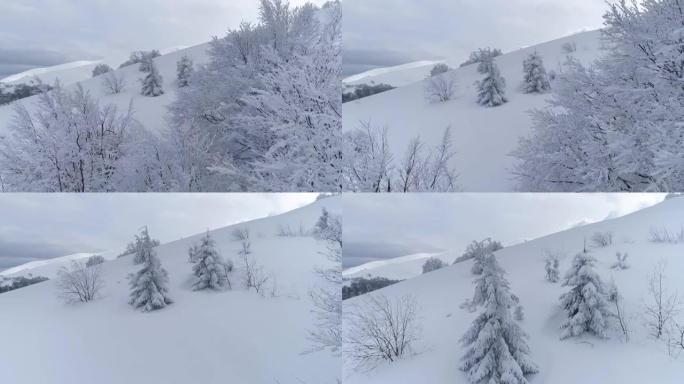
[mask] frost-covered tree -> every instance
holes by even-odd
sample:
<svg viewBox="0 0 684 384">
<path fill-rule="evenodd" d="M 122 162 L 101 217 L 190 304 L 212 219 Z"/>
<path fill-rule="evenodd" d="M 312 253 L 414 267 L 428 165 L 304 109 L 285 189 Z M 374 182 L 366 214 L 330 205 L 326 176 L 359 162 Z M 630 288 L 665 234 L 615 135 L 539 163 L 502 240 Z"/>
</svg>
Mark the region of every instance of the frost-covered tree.
<svg viewBox="0 0 684 384">
<path fill-rule="evenodd" d="M 67 303 L 75 303 L 79 302 L 86 303 L 95 299 L 104 286 L 104 281 L 99 265 L 87 265 L 87 263 L 76 261 L 72 261 L 69 267 L 63 267 L 58 271 L 57 278 L 57 286 L 59 290 L 59 297 Z"/>
<path fill-rule="evenodd" d="M 442 268 L 446 266 L 446 265 L 441 259 L 434 257 L 429 257 L 424 263 L 422 267 L 422 273 L 426 273 L 434 271 Z"/>
<path fill-rule="evenodd" d="M 523 63 L 524 80 L 523 89 L 525 93 L 543 93 L 547 91 L 551 88 L 547 74 L 543 64 L 543 58 L 535 51 L 527 57 Z"/>
<path fill-rule="evenodd" d="M 149 154 L 143 147 L 145 141 L 139 138 L 148 134 L 133 117 L 132 107 L 122 113 L 113 105 L 103 106 L 78 84 L 72 93 L 56 84 L 53 90 L 40 94 L 31 110 L 20 104 L 16 104 L 14 119 L 9 125 L 5 136 L 0 139 L 0 177 L 4 191 L 59 192 L 86 192 L 126 190 L 124 186 L 132 175 L 146 176 L 145 167 L 150 167 L 153 163 L 143 164 L 136 160 Z M 143 186 L 137 185 L 128 190 L 146 190 Z"/>
<path fill-rule="evenodd" d="M 508 281 L 504 277 L 504 271 L 498 264 L 494 255 L 488 255 L 483 262 L 483 273 L 475 282 L 475 292 L 470 304 L 482 307 L 482 311 L 473 322 L 471 326 L 461 339 L 461 343 L 468 349 L 462 358 L 461 370 L 467 373 L 468 380 L 472 383 L 479 383 L 485 381 L 489 383 L 527 383 L 525 375 L 533 374 L 538 372 L 538 368 L 530 356 L 531 352 L 526 340 L 528 336 L 514 319 L 511 312 L 516 303 L 512 298 Z"/>
<path fill-rule="evenodd" d="M 438 75 L 429 77 L 426 81 L 425 88 L 425 95 L 427 100 L 434 103 L 445 102 L 451 100 L 456 90 L 456 85 L 454 77 L 452 73 L 448 72 Z"/>
<path fill-rule="evenodd" d="M 335 243 L 341 247 L 342 245 L 342 219 L 341 215 L 331 214 L 328 210 L 323 208 L 319 217 L 314 227 L 313 233 L 316 238 Z"/>
<path fill-rule="evenodd" d="M 226 37 L 214 40 L 209 51 L 209 62 L 196 70 L 191 85 L 179 89 L 176 100 L 171 106 L 169 140 L 175 152 L 174 174 L 180 189 L 190 190 L 255 191 L 338 191 L 342 189 L 341 88 L 339 77 L 341 55 L 340 2 L 329 2 L 320 9 L 310 4 L 292 8 L 284 1 L 261 0 L 259 22 L 255 25 L 244 23 L 236 30 L 230 31 Z"/>
<path fill-rule="evenodd" d="M 344 140 L 344 151 L 343 158 L 345 165 L 344 173 L 346 186 L 344 190 L 359 192 L 392 192 L 392 178 L 391 180 L 393 158 L 388 141 L 388 128 L 380 130 L 369 123 L 363 123 L 363 128 L 345 133 Z"/>
<path fill-rule="evenodd" d="M 141 63 L 142 67 L 143 63 L 148 70 L 142 72 L 146 72 L 147 74 L 144 79 L 141 80 L 141 95 L 145 96 L 154 97 L 162 95 L 164 92 L 162 88 L 163 82 L 163 78 L 159 73 L 156 65 L 152 59 L 147 59 Z"/>
<path fill-rule="evenodd" d="M 607 337 L 608 320 L 612 315 L 609 309 L 604 284 L 594 268 L 596 260 L 588 253 L 583 252 L 576 255 L 569 270 L 566 274 L 562 285 L 571 287 L 569 291 L 560 296 L 561 305 L 569 318 L 561 326 L 563 331 L 560 339 L 579 336 L 585 333 L 589 333 L 602 338 Z"/>
<path fill-rule="evenodd" d="M 133 264 L 141 264 L 146 262 L 150 255 L 154 253 L 153 248 L 157 246 L 154 241 L 149 234 L 148 228 L 145 225 L 140 231 L 140 233 L 135 236 L 135 243 L 134 248 L 135 252 L 133 260 Z"/>
<path fill-rule="evenodd" d="M 134 274 L 129 274 L 129 282 L 131 290 L 129 304 L 137 309 L 140 308 L 145 312 L 160 309 L 172 303 L 172 300 L 169 298 L 167 286 L 168 282 L 168 275 L 166 270 L 162 268 L 161 262 L 154 249 L 150 249 L 150 251 L 140 270 Z"/>
<path fill-rule="evenodd" d="M 101 264 L 103 264 L 105 261 L 104 257 L 100 255 L 93 255 L 88 258 L 85 264 L 86 267 L 89 267 Z"/>
<path fill-rule="evenodd" d="M 126 83 L 124 75 L 121 73 L 117 74 L 116 72 L 112 71 L 105 74 L 102 78 L 102 86 L 105 92 L 109 94 L 118 94 L 122 92 L 125 88 Z"/>
<path fill-rule="evenodd" d="M 471 53 L 468 60 L 459 66 L 462 67 L 472 64 L 478 64 L 502 55 L 504 53 L 499 49 L 485 48 L 481 48 L 476 51 L 472 52 Z"/>
<path fill-rule="evenodd" d="M 452 148 L 451 127 L 446 127 L 439 145 L 426 153 L 423 143 L 418 136 L 410 142 L 404 157 L 397 170 L 397 176 L 393 178 L 398 181 L 392 190 L 396 192 L 454 192 L 457 188 L 456 181 L 457 175 L 450 163 L 455 154 Z"/>
<path fill-rule="evenodd" d="M 92 72 L 92 77 L 94 77 L 113 71 L 113 70 L 109 65 L 102 63 L 97 65 L 96 65 Z"/>
<path fill-rule="evenodd" d="M 492 57 L 478 64 L 478 72 L 484 75 L 484 78 L 476 83 L 478 91 L 478 104 L 488 107 L 495 107 L 503 104 L 508 101 L 505 95 L 505 80 L 501 75 L 498 67 Z"/>
<path fill-rule="evenodd" d="M 177 83 L 178 87 L 184 87 L 188 86 L 190 81 L 190 77 L 193 71 L 193 61 L 185 54 L 177 63 Z"/>
<path fill-rule="evenodd" d="M 216 289 L 230 288 L 230 282 L 228 278 L 228 273 L 231 269 L 232 263 L 225 262 L 216 249 L 214 241 L 208 232 L 200 241 L 199 244 L 192 247 L 191 250 L 193 264 L 193 272 L 195 276 L 195 280 L 193 283 L 193 290 Z"/>
<path fill-rule="evenodd" d="M 549 252 L 545 257 L 545 273 L 546 271 L 545 277 L 547 281 L 554 283 L 558 282 L 560 278 L 559 271 L 559 260 L 557 255 Z"/>
<path fill-rule="evenodd" d="M 519 179 L 519 189 L 529 191 L 661 191 L 680 190 L 684 185 L 684 158 L 681 151 L 682 140 L 680 123 L 684 117 L 684 90 L 681 86 L 681 45 L 683 16 L 680 2 L 672 0 L 644 0 L 637 2 L 614 2 L 604 18 L 606 27 L 602 29 L 608 50 L 606 56 L 586 68 L 570 57 L 554 85 L 554 96 L 548 107 L 534 112 L 535 127 L 531 137 L 522 141 L 515 154 L 522 160 L 515 172 Z"/>
</svg>

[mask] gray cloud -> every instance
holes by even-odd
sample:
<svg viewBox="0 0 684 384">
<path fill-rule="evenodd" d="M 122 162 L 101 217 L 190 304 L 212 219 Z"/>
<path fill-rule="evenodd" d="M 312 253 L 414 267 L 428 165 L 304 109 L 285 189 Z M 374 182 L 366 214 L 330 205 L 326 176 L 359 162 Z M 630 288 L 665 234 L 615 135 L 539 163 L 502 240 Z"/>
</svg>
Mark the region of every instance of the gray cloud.
<svg viewBox="0 0 684 384">
<path fill-rule="evenodd" d="M 470 241 L 490 237 L 496 238 L 505 245 L 510 245 L 567 229 L 582 223 L 596 222 L 608 217 L 620 216 L 664 200 L 664 195 L 658 194 L 460 194 L 358 195 L 346 195 L 343 201 L 344 223 L 344 267 L 350 267 L 369 261 L 387 259 L 414 253 L 444 250 L 462 251 Z"/>
<path fill-rule="evenodd" d="M 607 6 L 603 1 L 593 0 L 560 1 L 556 0 L 401 0 L 345 0 L 343 4 L 344 42 L 345 52 L 359 50 L 383 52 L 391 51 L 407 57 L 418 57 L 422 59 L 455 58 L 465 58 L 473 49 L 486 46 L 497 47 L 507 51 L 565 36 L 583 29 L 594 29 L 602 26 L 602 16 Z M 362 68 L 361 63 L 355 62 L 355 67 Z"/>
<path fill-rule="evenodd" d="M 233 0 L 227 1 L 205 0 L 95 0 L 91 1 L 73 0 L 3 0 L 0 4 L 0 41 L 5 50 L 24 50 L 45 55 L 55 51 L 62 55 L 60 60 L 44 65 L 46 57 L 40 55 L 28 63 L 31 67 L 57 64 L 77 60 L 87 60 L 97 57 L 124 56 L 133 50 L 196 45 L 210 40 L 213 35 L 222 36 L 228 29 L 237 26 L 242 20 L 255 21 L 258 15 L 258 0 Z M 0 72 L 8 73 L 12 70 L 27 68 L 5 66 Z M 305 0 L 291 0 L 291 5 L 301 5 Z M 322 4 L 323 0 L 312 0 L 313 3 Z M 14 64 L 16 59 L 10 58 Z"/>
<path fill-rule="evenodd" d="M 75 253 L 111 250 L 118 251 L 123 249 L 125 245 L 142 226 L 147 225 L 152 235 L 163 243 L 239 222 L 281 213 L 309 203 L 315 199 L 315 194 L 151 194 L 6 194 L 0 195 L 0 210 L 2 217 L 0 224 L 0 270 L 31 261 L 51 258 Z"/>
</svg>

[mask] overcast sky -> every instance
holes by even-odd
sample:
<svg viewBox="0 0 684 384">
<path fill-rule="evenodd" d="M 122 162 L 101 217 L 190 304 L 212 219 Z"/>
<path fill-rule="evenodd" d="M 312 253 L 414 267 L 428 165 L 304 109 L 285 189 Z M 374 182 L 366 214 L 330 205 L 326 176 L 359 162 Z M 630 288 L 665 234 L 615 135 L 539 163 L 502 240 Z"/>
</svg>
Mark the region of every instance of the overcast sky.
<svg viewBox="0 0 684 384">
<path fill-rule="evenodd" d="M 0 271 L 26 262 L 84 252 L 95 252 L 109 250 L 122 250 L 143 225 L 147 225 L 152 236 L 163 243 L 243 221 L 286 212 L 314 201 L 317 194 L 149 194 L 0 194 Z"/>
<path fill-rule="evenodd" d="M 346 194 L 343 200 L 344 224 L 344 268 L 354 266 L 370 261 L 397 257 L 420 252 L 454 251 L 461 253 L 470 241 L 491 237 L 500 241 L 506 246 L 529 240 L 577 226 L 627 214 L 662 201 L 666 195 L 654 194 L 461 194 L 397 194 L 390 195 Z"/>
<path fill-rule="evenodd" d="M 0 0 L 0 78 L 32 68 L 59 64 L 72 61 L 124 55 L 134 50 L 161 49 L 180 46 L 190 46 L 209 41 L 213 35 L 223 36 L 228 29 L 236 27 L 242 20 L 255 21 L 258 16 L 258 0 Z M 291 5 L 302 5 L 305 0 L 290 0 Z M 310 0 L 316 4 L 323 4 L 322 0 Z"/>
<path fill-rule="evenodd" d="M 363 71 L 378 66 L 389 66 L 411 61 L 446 58 L 466 58 L 469 53 L 479 47 L 496 47 L 508 51 L 562 37 L 586 29 L 596 29 L 602 26 L 602 16 L 607 8 L 604 0 L 343 0 L 344 46 L 344 71 L 346 75 Z"/>
</svg>

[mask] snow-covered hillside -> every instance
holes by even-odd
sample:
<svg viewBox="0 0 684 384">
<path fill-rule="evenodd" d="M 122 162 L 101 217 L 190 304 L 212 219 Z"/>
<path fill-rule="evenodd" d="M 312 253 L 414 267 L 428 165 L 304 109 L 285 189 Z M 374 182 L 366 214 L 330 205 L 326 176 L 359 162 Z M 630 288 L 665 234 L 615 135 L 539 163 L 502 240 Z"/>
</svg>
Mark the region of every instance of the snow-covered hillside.
<svg viewBox="0 0 684 384">
<path fill-rule="evenodd" d="M 523 78 L 523 60 L 536 50 L 542 57 L 547 71 L 559 71 L 567 56 L 562 46 L 568 43 L 576 44 L 576 51 L 570 54 L 582 62 L 589 63 L 602 55 L 600 31 L 589 31 L 511 52 L 495 59 L 506 82 L 506 92 L 509 102 L 499 107 L 487 108 L 477 104 L 477 90 L 474 83 L 484 77 L 476 71 L 477 64 L 459 68 L 462 59 L 445 61 L 453 70 L 457 89 L 453 99 L 444 103 L 429 103 L 425 96 L 425 79 L 431 69 L 430 65 L 413 65 L 358 75 L 348 79 L 347 83 L 387 83 L 400 88 L 343 104 L 343 126 L 345 130 L 361 128 L 361 122 L 369 122 L 378 127 L 388 127 L 389 144 L 396 161 L 401 161 L 410 140 L 417 135 L 431 147 L 437 145 L 446 127 L 451 126 L 456 155 L 451 162 L 459 174 L 459 186 L 463 191 L 482 192 L 512 191 L 514 187 L 511 170 L 514 159 L 509 155 L 517 146 L 519 137 L 527 136 L 531 130 L 532 122 L 528 112 L 532 109 L 544 107 L 549 95 L 524 94 L 520 89 Z"/>
<path fill-rule="evenodd" d="M 439 253 L 420 253 L 384 260 L 373 261 L 354 267 L 343 270 L 343 278 L 350 279 L 361 277 L 382 277 L 394 280 L 405 280 L 422 274 L 422 267 L 426 260 L 432 257 L 440 259 L 445 263 L 450 264 L 455 260 L 456 256 L 454 252 L 443 252 Z"/>
<path fill-rule="evenodd" d="M 49 278 L 55 277 L 60 268 L 68 266 L 73 261 L 77 261 L 85 259 L 95 254 L 92 253 L 77 253 L 69 255 L 42 260 L 33 261 L 0 271 L 0 276 L 10 277 L 25 276 L 41 276 Z M 101 253 L 103 254 L 97 253 L 108 259 L 115 258 L 115 255 L 111 252 Z"/>
<path fill-rule="evenodd" d="M 283 227 L 312 229 L 323 209 L 340 214 L 339 197 L 332 197 L 284 214 L 210 231 L 221 255 L 235 262 L 235 270 L 229 274 L 232 291 L 192 291 L 192 266 L 188 261 L 188 248 L 205 234 L 200 234 L 158 246 L 156 251 L 169 276 L 169 294 L 174 302 L 165 308 L 146 314 L 128 306 L 129 290 L 127 275 L 141 269 L 132 262 L 132 255 L 103 263 L 102 269 L 105 285 L 99 298 L 86 304 L 66 305 L 58 299 L 55 279 L 0 295 L 0 381 L 10 383 L 168 383 L 334 383 L 340 372 L 340 359 L 325 351 L 308 353 L 313 347 L 307 336 L 316 321 L 309 292 L 313 287 L 326 284 L 315 271 L 316 267 L 330 268 L 331 262 L 326 257 L 327 244 L 310 236 L 279 236 Z M 240 244 L 232 235 L 235 228 L 247 228 L 250 233 L 252 255 L 276 285 L 274 298 L 270 288 L 264 297 L 241 287 Z"/>
<path fill-rule="evenodd" d="M 670 356 L 663 341 L 654 340 L 646 327 L 645 304 L 649 299 L 649 276 L 660 262 L 666 263 L 666 287 L 684 296 L 684 280 L 680 277 L 684 268 L 684 244 L 662 244 L 649 241 L 651 229 L 679 232 L 684 224 L 684 198 L 673 198 L 657 205 L 623 217 L 575 228 L 500 250 L 495 255 L 505 271 L 513 293 L 518 296 L 524 308 L 525 318 L 520 324 L 528 334 L 533 360 L 540 366 L 540 373 L 530 376 L 530 383 L 572 384 L 576 383 L 601 384 L 646 383 L 672 384 L 681 383 L 684 376 L 684 350 Z M 464 302 L 472 298 L 474 277 L 471 272 L 471 261 L 466 261 L 372 292 L 396 299 L 411 294 L 418 305 L 417 315 L 422 328 L 422 338 L 415 345 L 417 354 L 392 363 L 383 363 L 371 371 L 355 371 L 347 364 L 344 369 L 345 383 L 426 383 L 441 384 L 468 383 L 465 374 L 458 369 L 465 350 L 459 341 L 477 314 L 460 307 Z M 613 244 L 603 248 L 591 248 L 590 253 L 598 259 L 597 270 L 605 282 L 614 280 L 623 298 L 621 303 L 631 335 L 630 342 L 624 342 L 615 322 L 607 340 L 584 336 L 560 341 L 560 326 L 567 317 L 560 306 L 559 296 L 570 289 L 544 280 L 544 253 L 548 251 L 559 254 L 561 277 L 568 268 L 574 255 L 582 251 L 586 239 L 588 243 L 595 232 L 613 232 Z M 628 252 L 630 269 L 616 270 L 609 268 L 616 260 L 616 252 Z M 344 301 L 345 310 L 365 299 L 363 295 Z M 684 323 L 684 311 L 677 318 L 680 324 Z M 349 327 L 345 319 L 345 330 Z"/>
<path fill-rule="evenodd" d="M 161 132 L 165 126 L 166 106 L 174 100 L 177 87 L 175 83 L 176 77 L 176 63 L 182 56 L 186 55 L 192 59 L 196 65 L 207 61 L 206 52 L 210 45 L 207 43 L 183 49 L 174 48 L 165 50 L 162 55 L 154 59 L 156 64 L 163 79 L 164 94 L 157 97 L 145 97 L 140 94 L 140 80 L 146 75 L 139 71 L 139 65 L 135 64 L 119 69 L 114 69 L 116 73 L 123 76 L 126 84 L 123 92 L 111 95 L 104 91 L 102 84 L 102 76 L 92 78 L 92 69 L 99 63 L 93 62 L 84 63 L 80 62 L 67 64 L 55 67 L 36 69 L 31 72 L 15 75 L 2 81 L 7 83 L 25 81 L 29 76 L 37 75 L 44 83 L 51 84 L 57 79 L 68 89 L 74 89 L 76 82 L 80 84 L 95 97 L 99 99 L 101 104 L 114 104 L 121 110 L 126 110 L 132 99 L 135 112 L 135 118 L 141 122 L 145 128 L 153 132 Z M 14 115 L 14 102 L 8 105 L 0 105 L 0 136 L 4 135 Z M 103 61 L 114 68 L 118 68 L 127 58 L 116 58 Z M 36 102 L 38 95 L 17 101 L 31 108 L 32 103 Z"/>
</svg>

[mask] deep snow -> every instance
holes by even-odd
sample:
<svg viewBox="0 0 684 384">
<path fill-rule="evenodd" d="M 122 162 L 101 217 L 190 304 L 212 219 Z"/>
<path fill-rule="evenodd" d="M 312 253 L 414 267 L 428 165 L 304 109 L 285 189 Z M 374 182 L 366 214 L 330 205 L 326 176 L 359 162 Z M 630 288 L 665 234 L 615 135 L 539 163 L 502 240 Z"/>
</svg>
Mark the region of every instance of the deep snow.
<svg viewBox="0 0 684 384">
<path fill-rule="evenodd" d="M 0 381 L 8 383 L 151 383 L 334 383 L 340 372 L 340 360 L 328 352 L 303 353 L 313 348 L 307 336 L 315 321 L 309 289 L 324 283 L 314 271 L 315 267 L 328 267 L 331 263 L 324 254 L 327 244 L 312 237 L 277 237 L 279 226 L 312 228 L 323 208 L 340 214 L 339 197 L 331 197 L 287 213 L 210 231 L 222 256 L 232 259 L 238 269 L 229 276 L 234 289 L 225 292 L 191 291 L 192 265 L 188 263 L 188 248 L 205 234 L 200 234 L 158 246 L 156 250 L 170 278 L 169 292 L 174 304 L 149 314 L 134 310 L 128 303 L 129 286 L 126 276 L 140 268 L 132 263 L 132 255 L 104 263 L 102 267 L 105 285 L 100 298 L 87 304 L 67 305 L 58 300 L 54 279 L 0 295 Z M 237 253 L 241 243 L 232 239 L 231 232 L 236 227 L 250 229 L 252 254 L 277 281 L 277 297 L 262 297 L 241 287 L 240 265 Z"/>
<path fill-rule="evenodd" d="M 535 50 L 542 56 L 546 70 L 559 72 L 568 55 L 561 49 L 565 43 L 575 43 L 577 50 L 571 54 L 583 63 L 589 63 L 602 55 L 600 31 L 590 31 L 510 52 L 495 59 L 507 83 L 506 92 L 509 102 L 499 107 L 487 108 L 478 105 L 475 82 L 483 77 L 476 69 L 477 65 L 470 65 L 459 69 L 460 59 L 443 61 L 452 68 L 456 83 L 456 93 L 453 99 L 444 103 L 430 104 L 425 97 L 425 79 L 432 65 L 407 65 L 356 75 L 345 80 L 348 84 L 365 83 L 388 83 L 399 88 L 343 104 L 343 130 L 360 129 L 360 123 L 370 121 L 374 126 L 390 128 L 388 133 L 390 146 L 396 162 L 401 160 L 410 140 L 418 135 L 431 147 L 437 145 L 446 127 L 451 125 L 455 154 L 452 163 L 459 175 L 459 187 L 465 192 L 490 192 L 511 191 L 515 188 L 511 172 L 514 159 L 509 155 L 517 146 L 519 138 L 531 132 L 532 121 L 528 112 L 532 109 L 544 107 L 550 94 L 524 94 L 520 89 L 523 78 L 523 60 Z"/>
<path fill-rule="evenodd" d="M 679 231 L 684 224 L 684 197 L 671 199 L 652 207 L 622 217 L 571 229 L 500 250 L 496 254 L 514 293 L 524 307 L 525 319 L 520 325 L 530 336 L 529 343 L 534 361 L 541 367 L 540 373 L 530 377 L 530 383 L 576 384 L 600 384 L 647 383 L 672 384 L 681 383 L 684 376 L 684 352 L 677 358 L 669 356 L 665 345 L 649 336 L 644 323 L 644 302 L 647 298 L 648 278 L 659 260 L 666 261 L 667 287 L 684 295 L 684 280 L 680 277 L 684 268 L 684 244 L 657 244 L 648 241 L 651 228 Z M 371 371 L 354 371 L 350 365 L 344 366 L 343 382 L 357 384 L 404 383 L 467 384 L 466 375 L 458 369 L 464 350 L 459 341 L 476 315 L 459 307 L 473 295 L 473 276 L 470 271 L 472 261 L 466 261 L 372 292 L 394 298 L 411 295 L 416 299 L 423 337 L 416 347 L 417 355 L 392 363 L 385 363 Z M 593 233 L 611 231 L 614 237 L 613 245 L 590 251 L 598 259 L 597 270 L 606 282 L 613 278 L 624 298 L 622 303 L 632 335 L 629 342 L 622 341 L 617 328 L 613 329 L 608 340 L 585 337 L 560 341 L 560 326 L 566 317 L 559 304 L 559 296 L 570 288 L 547 282 L 544 278 L 544 250 L 561 253 L 560 268 L 562 278 L 574 255 L 582 250 L 585 239 L 589 240 Z M 609 269 L 616 259 L 615 252 L 628 252 L 630 269 L 619 271 Z M 364 295 L 344 301 L 344 310 L 363 299 Z M 679 315 L 680 323 L 684 322 L 684 312 Z"/>
</svg>

